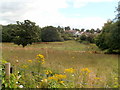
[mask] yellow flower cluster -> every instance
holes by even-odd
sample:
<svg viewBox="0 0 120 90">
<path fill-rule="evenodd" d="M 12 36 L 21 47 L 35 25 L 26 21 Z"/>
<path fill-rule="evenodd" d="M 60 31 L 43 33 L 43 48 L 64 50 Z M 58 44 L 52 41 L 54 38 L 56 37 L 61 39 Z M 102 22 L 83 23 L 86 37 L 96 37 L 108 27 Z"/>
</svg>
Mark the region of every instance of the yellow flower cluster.
<svg viewBox="0 0 120 90">
<path fill-rule="evenodd" d="M 53 75 L 59 79 L 63 79 L 66 78 L 66 75 L 58 74 Z"/>
<path fill-rule="evenodd" d="M 52 74 L 52 71 L 50 70 L 45 70 L 46 74 L 49 75 L 47 74 Z"/>
<path fill-rule="evenodd" d="M 63 81 L 59 81 L 59 83 L 63 84 L 65 82 Z"/>
<path fill-rule="evenodd" d="M 98 77 L 96 77 L 93 79 L 100 80 L 100 78 Z"/>
<path fill-rule="evenodd" d="M 43 60 L 44 56 L 43 55 L 39 54 L 38 53 L 37 58 L 42 58 Z"/>
<path fill-rule="evenodd" d="M 75 71 L 75 69 L 71 68 L 67 69 L 66 68 L 64 72 L 74 73 Z"/>
<path fill-rule="evenodd" d="M 91 71 L 87 68 L 82 68 L 81 71 L 84 72 L 90 73 Z"/>
<path fill-rule="evenodd" d="M 44 56 L 40 54 L 39 53 L 36 57 L 36 58 L 38 61 L 39 62 L 42 64 L 46 63 L 45 62 Z"/>
<path fill-rule="evenodd" d="M 28 60 L 28 62 L 32 63 L 32 60 Z"/>
<path fill-rule="evenodd" d="M 48 78 L 49 80 L 52 79 L 57 81 L 63 79 L 67 78 L 66 77 L 66 75 L 58 74 L 53 75 L 55 76 L 49 77 Z"/>
<path fill-rule="evenodd" d="M 44 79 L 40 81 L 45 82 L 47 83 L 47 79 Z"/>
<path fill-rule="evenodd" d="M 53 80 L 58 81 L 58 78 L 57 78 L 53 76 L 52 77 L 48 77 L 48 80 Z"/>
</svg>

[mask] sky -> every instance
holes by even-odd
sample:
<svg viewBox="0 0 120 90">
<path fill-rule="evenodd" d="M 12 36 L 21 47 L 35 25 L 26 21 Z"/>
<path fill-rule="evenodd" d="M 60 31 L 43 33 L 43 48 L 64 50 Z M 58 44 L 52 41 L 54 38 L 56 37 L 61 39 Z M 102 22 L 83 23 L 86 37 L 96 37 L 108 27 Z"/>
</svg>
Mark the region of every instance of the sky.
<svg viewBox="0 0 120 90">
<path fill-rule="evenodd" d="M 49 26 L 51 25 L 57 27 L 57 26 L 61 26 L 64 27 L 69 26 L 72 28 L 76 28 L 80 29 L 85 28 L 83 29 L 88 29 L 95 28 L 93 29 L 99 28 L 101 29 L 105 22 L 109 19 L 114 19 L 116 14 L 114 11 L 115 11 L 115 7 L 117 7 L 118 3 L 119 0 L 0 0 L 0 24 L 5 25 L 9 24 L 13 24 L 17 21 L 23 22 L 25 20 L 32 20 L 30 21 L 37 23 L 35 24 L 41 26 L 39 27 Z"/>
</svg>

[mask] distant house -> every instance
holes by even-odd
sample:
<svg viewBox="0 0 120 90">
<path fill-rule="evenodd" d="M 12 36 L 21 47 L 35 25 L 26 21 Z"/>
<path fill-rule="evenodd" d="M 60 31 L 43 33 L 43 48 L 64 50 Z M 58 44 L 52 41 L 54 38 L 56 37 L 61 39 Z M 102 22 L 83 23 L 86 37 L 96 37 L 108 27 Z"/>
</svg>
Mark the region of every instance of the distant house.
<svg viewBox="0 0 120 90">
<path fill-rule="evenodd" d="M 82 35 L 87 35 L 85 36 L 94 35 L 98 35 L 100 33 L 94 32 L 94 33 L 83 31 L 84 32 L 73 30 L 66 30 L 63 32 L 68 33 L 76 37 L 80 37 Z"/>
<path fill-rule="evenodd" d="M 73 35 L 74 36 L 80 36 L 81 35 L 80 31 L 72 30 L 65 30 L 65 33 L 68 33 Z"/>
</svg>

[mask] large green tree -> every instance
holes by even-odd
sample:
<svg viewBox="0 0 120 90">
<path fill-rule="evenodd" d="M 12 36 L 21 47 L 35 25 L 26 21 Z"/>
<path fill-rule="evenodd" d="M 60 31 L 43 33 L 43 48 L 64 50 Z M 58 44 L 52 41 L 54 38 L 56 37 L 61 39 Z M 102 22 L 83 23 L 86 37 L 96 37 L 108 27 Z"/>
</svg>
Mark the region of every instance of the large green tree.
<svg viewBox="0 0 120 90">
<path fill-rule="evenodd" d="M 110 34 L 111 27 L 112 25 L 112 21 L 108 20 L 106 24 L 105 22 L 103 29 L 102 27 L 102 33 L 101 34 L 97 36 L 96 41 L 96 45 L 102 50 L 108 49 L 109 48 L 106 41 L 107 41 Z"/>
<path fill-rule="evenodd" d="M 51 42 L 58 41 L 62 41 L 61 35 L 60 34 L 57 29 L 58 28 L 56 28 L 52 26 L 49 26 L 42 28 L 41 34 L 41 38 L 43 42 Z"/>
<path fill-rule="evenodd" d="M 96 45 L 103 50 L 106 50 L 107 49 L 109 53 L 111 53 L 115 52 L 120 53 L 120 6 L 119 4 L 117 10 L 118 12 L 116 20 L 112 21 L 108 21 L 104 26 L 102 29 L 102 33 L 96 38 Z"/>
<path fill-rule="evenodd" d="M 32 44 L 32 43 L 40 40 L 40 28 L 39 27 L 34 24 L 36 23 L 29 21 L 31 20 L 24 20 L 24 22 L 21 22 L 17 21 L 17 27 L 15 35 L 16 35 L 14 39 L 14 43 L 20 45 L 22 45 L 24 47 L 28 45 L 28 44 Z"/>
</svg>

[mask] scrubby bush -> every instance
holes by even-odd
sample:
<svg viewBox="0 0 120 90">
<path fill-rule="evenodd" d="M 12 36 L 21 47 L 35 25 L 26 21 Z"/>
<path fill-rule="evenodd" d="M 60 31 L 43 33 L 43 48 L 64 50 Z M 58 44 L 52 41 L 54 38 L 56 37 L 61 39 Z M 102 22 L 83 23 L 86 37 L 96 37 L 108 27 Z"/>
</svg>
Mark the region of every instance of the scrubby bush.
<svg viewBox="0 0 120 90">
<path fill-rule="evenodd" d="M 55 27 L 51 26 L 47 26 L 47 27 L 42 28 L 41 35 L 41 40 L 44 42 L 50 42 L 59 41 L 63 41 L 63 38 L 62 38 L 60 33 L 59 33 Z"/>
<path fill-rule="evenodd" d="M 85 42 L 90 43 L 94 43 L 94 41 L 95 35 L 91 34 L 87 35 L 84 34 L 80 36 L 80 40 L 79 41 L 80 43 Z"/>
</svg>

